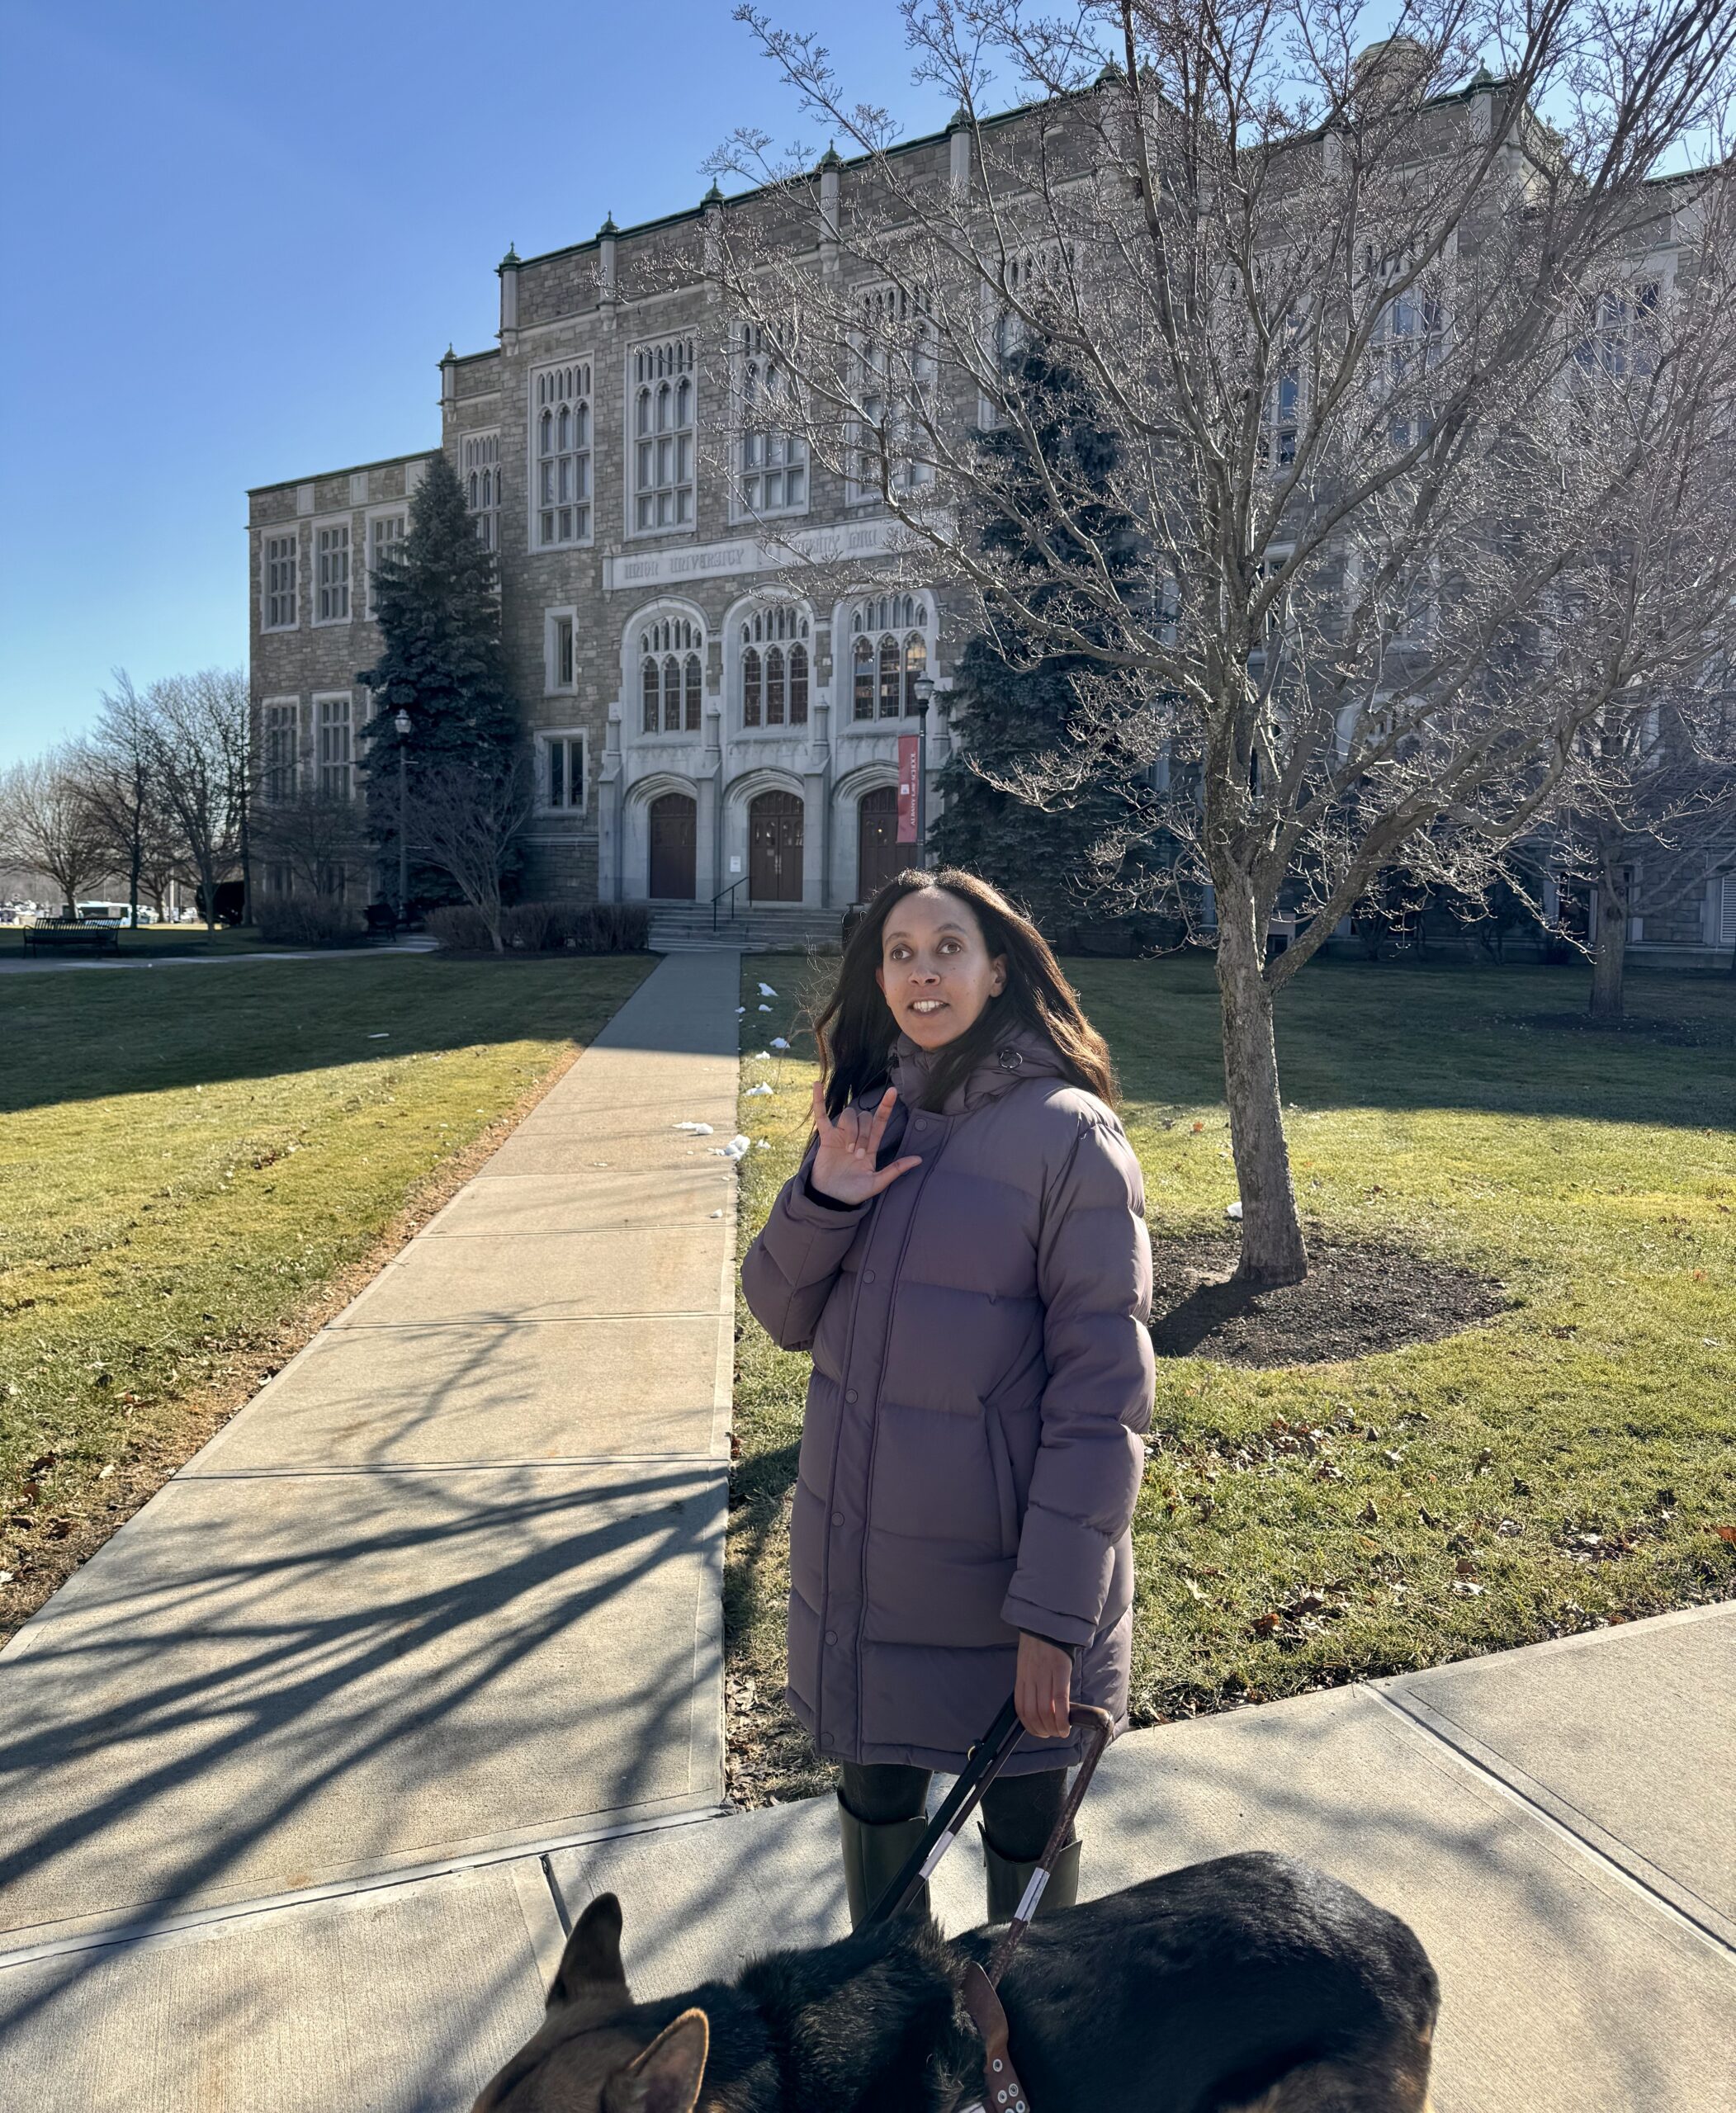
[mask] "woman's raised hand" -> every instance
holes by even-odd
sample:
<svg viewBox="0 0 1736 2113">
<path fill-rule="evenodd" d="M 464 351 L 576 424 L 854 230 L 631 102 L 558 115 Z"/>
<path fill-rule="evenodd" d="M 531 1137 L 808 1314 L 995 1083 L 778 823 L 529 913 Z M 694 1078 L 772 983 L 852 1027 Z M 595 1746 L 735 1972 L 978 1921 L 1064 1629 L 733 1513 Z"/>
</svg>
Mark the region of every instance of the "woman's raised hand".
<svg viewBox="0 0 1736 2113">
<path fill-rule="evenodd" d="M 876 1160 L 882 1135 L 897 1098 L 896 1090 L 890 1085 L 873 1112 L 845 1108 L 835 1123 L 827 1115 L 821 1080 L 816 1079 L 812 1094 L 813 1117 L 819 1144 L 808 1175 L 815 1189 L 836 1202 L 854 1205 L 869 1200 L 905 1172 L 921 1163 L 918 1156 L 905 1156 L 877 1170 Z"/>
</svg>

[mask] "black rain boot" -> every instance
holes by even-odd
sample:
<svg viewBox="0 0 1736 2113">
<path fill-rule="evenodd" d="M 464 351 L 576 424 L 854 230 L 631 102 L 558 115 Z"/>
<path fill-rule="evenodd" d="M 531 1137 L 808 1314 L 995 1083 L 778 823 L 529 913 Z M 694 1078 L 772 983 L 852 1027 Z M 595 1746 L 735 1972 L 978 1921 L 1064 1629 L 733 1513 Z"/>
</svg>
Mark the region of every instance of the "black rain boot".
<svg viewBox="0 0 1736 2113">
<path fill-rule="evenodd" d="M 985 1829 L 980 1829 L 986 1870 L 988 1919 L 991 1923 L 1006 1922 L 1014 1917 L 1040 1860 L 1020 1862 L 1004 1857 L 992 1846 Z M 1058 1855 L 1035 1912 L 1041 1916 L 1077 1903 L 1081 1842 L 1076 1836 Z"/>
<path fill-rule="evenodd" d="M 844 1803 L 840 1793 L 838 1803 L 847 1898 L 852 1928 L 858 1928 L 921 1841 L 928 1826 L 926 1814 L 878 1825 L 860 1820 Z M 925 1920 L 929 1913 L 928 1887 L 925 1882 L 905 1912 Z"/>
</svg>

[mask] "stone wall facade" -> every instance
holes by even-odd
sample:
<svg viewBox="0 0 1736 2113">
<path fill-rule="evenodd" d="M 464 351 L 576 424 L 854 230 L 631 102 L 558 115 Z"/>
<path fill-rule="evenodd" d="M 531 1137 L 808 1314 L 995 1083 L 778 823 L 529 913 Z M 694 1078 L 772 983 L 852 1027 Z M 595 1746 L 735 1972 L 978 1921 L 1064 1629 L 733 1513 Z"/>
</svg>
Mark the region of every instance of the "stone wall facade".
<svg viewBox="0 0 1736 2113">
<path fill-rule="evenodd" d="M 527 844 L 526 891 L 545 897 L 707 903 L 723 892 L 829 910 L 863 898 L 899 863 L 893 816 L 901 737 L 921 728 L 929 787 L 953 740 L 945 711 L 915 712 L 918 674 L 933 680 L 942 707 L 963 636 L 944 593 L 887 589 L 888 518 L 811 464 L 799 505 L 778 515 L 777 533 L 847 561 L 823 600 L 811 599 L 743 504 L 743 461 L 702 445 L 728 347 L 726 310 L 705 266 L 723 213 L 757 215 L 778 247 L 825 268 L 827 234 L 866 206 L 867 170 L 829 156 L 801 192 L 725 201 L 715 191 L 692 210 L 525 260 L 509 252 L 499 267 L 500 324 L 495 347 L 441 362 L 442 446 L 465 485 L 498 562 L 504 645 L 540 792 Z M 427 456 L 417 455 L 258 489 L 250 494 L 253 696 L 266 780 L 292 744 L 297 783 L 338 782 L 330 717 L 346 696 L 355 734 L 367 715 L 367 693 L 354 679 L 379 651 L 366 610 L 365 565 L 380 524 L 400 516 Z M 689 389 L 687 422 L 665 436 L 691 452 L 642 492 L 635 414 L 641 390 Z M 1704 900 L 1635 933 L 1636 943 L 1713 950 L 1736 942 L 1736 906 L 1713 880 Z M 969 182 L 971 136 L 962 125 L 899 149 L 915 189 Z M 351 592 L 344 618 L 321 607 L 321 534 L 348 525 Z M 272 579 L 291 538 L 298 570 L 292 622 Z M 975 397 L 951 407 L 962 428 L 976 420 Z"/>
</svg>

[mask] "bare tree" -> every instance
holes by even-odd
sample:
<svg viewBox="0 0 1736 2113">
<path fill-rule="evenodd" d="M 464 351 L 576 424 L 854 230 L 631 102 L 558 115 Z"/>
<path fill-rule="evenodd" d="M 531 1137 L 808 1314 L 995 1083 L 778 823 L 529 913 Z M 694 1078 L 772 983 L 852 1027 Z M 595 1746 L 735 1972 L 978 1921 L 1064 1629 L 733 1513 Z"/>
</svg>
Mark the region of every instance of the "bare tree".
<svg viewBox="0 0 1736 2113">
<path fill-rule="evenodd" d="M 449 874 L 467 904 L 481 916 L 495 952 L 505 951 L 502 933 L 504 872 L 509 853 L 533 811 L 534 787 L 528 766 L 522 757 L 505 759 L 494 769 L 471 762 L 428 762 L 414 777 L 406 811 L 406 833 L 412 856 Z"/>
<path fill-rule="evenodd" d="M 109 872 L 104 832 L 85 797 L 76 750 L 66 745 L 13 764 L 0 773 L 0 862 L 48 876 L 62 892 L 64 915 L 75 915 L 78 899 Z"/>
<path fill-rule="evenodd" d="M 246 858 L 248 826 L 249 712 L 246 676 L 239 670 L 210 669 L 190 676 L 164 678 L 150 685 L 144 695 L 151 757 L 164 803 L 182 844 L 206 921 L 215 919 L 217 886 Z"/>
<path fill-rule="evenodd" d="M 258 803 L 252 811 L 253 847 L 261 858 L 287 867 L 298 894 L 317 900 L 336 901 L 343 896 L 349 874 L 369 858 L 371 849 L 367 833 L 365 811 L 358 801 L 315 788 L 300 787 L 287 797 Z"/>
<path fill-rule="evenodd" d="M 165 805 L 156 763 L 151 711 L 146 699 L 138 693 L 125 670 L 116 670 L 114 691 L 103 694 L 97 726 L 91 736 L 74 746 L 74 763 L 86 807 L 102 834 L 106 866 L 116 873 L 126 875 L 130 921 L 136 927 L 142 887 L 148 870 L 155 871 L 174 856 L 173 830 Z"/>
<path fill-rule="evenodd" d="M 1553 856 L 1558 878 L 1587 891 L 1592 979 L 1589 1009 L 1593 1019 L 1619 1020 L 1625 1011 L 1625 976 L 1630 925 L 1636 919 L 1662 920 L 1736 867 L 1736 716 L 1731 692 L 1721 683 L 1698 685 L 1648 710 L 1599 712 L 1579 730 L 1584 763 L 1576 795 L 1565 806 Z"/>
<path fill-rule="evenodd" d="M 1645 710 L 1721 636 L 1736 576 L 1729 452 L 1736 337 L 1729 184 L 1723 172 L 1657 181 L 1685 141 L 1722 136 L 1736 0 L 1546 0 L 1522 14 L 1492 0 L 1406 0 L 1392 38 L 1362 51 L 1354 0 L 1091 0 L 1061 18 L 1018 0 L 906 0 L 917 70 L 958 101 L 944 140 L 901 148 L 883 112 L 852 102 L 817 41 L 739 10 L 810 112 L 859 151 L 845 176 L 741 134 L 715 160 L 758 187 L 707 221 L 707 264 L 737 321 L 731 343 L 764 348 L 781 381 L 773 409 L 747 404 L 734 357 L 725 382 L 733 428 L 781 425 L 820 474 L 840 479 L 900 524 L 908 579 L 938 582 L 1012 652 L 1076 654 L 1090 664 L 1067 745 L 998 782 L 1034 804 L 1065 805 L 1141 759 L 1168 774 L 1166 895 L 1215 945 L 1246 1281 L 1294 1281 L 1307 1264 L 1283 1133 L 1273 1001 L 1382 872 L 1396 864 L 1473 895 L 1594 772 L 1580 730 Z M 1119 457 L 1108 485 L 1046 459 L 1021 343 L 1074 374 Z M 1130 515 L 1147 540 L 1144 583 L 1133 589 L 1090 524 Z M 1094 865 L 1115 875 L 1147 824 L 1107 831 Z M 1280 900 L 1303 919 L 1294 944 L 1269 958 L 1266 935 Z M 1015 82 L 1024 107 L 997 117 L 986 106 L 992 66 Z M 985 451 L 973 436 L 987 423 L 1024 444 Z"/>
</svg>

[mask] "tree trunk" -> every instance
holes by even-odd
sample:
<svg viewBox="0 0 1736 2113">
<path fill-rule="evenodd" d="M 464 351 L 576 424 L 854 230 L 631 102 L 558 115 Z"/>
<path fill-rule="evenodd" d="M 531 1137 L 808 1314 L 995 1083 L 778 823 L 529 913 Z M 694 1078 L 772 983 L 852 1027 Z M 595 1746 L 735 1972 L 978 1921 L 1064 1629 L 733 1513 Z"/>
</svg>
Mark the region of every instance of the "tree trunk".
<svg viewBox="0 0 1736 2113">
<path fill-rule="evenodd" d="M 1240 880 L 1218 886 L 1218 931 L 1217 967 L 1221 1002 L 1224 1066 L 1233 1154 L 1242 1209 L 1239 1280 L 1270 1286 L 1302 1281 L 1307 1274 L 1307 1257 L 1291 1179 L 1283 1127 L 1274 1033 L 1271 992 L 1263 976 L 1264 938 L 1251 889 Z"/>
<path fill-rule="evenodd" d="M 1598 882 L 1597 915 L 1589 1010 L 1592 1018 L 1613 1021 L 1623 1018 L 1625 961 L 1628 929 L 1627 905 L 1622 895 L 1605 877 Z"/>
</svg>

